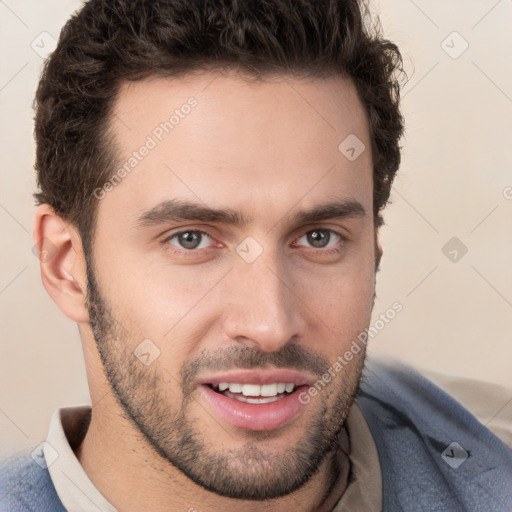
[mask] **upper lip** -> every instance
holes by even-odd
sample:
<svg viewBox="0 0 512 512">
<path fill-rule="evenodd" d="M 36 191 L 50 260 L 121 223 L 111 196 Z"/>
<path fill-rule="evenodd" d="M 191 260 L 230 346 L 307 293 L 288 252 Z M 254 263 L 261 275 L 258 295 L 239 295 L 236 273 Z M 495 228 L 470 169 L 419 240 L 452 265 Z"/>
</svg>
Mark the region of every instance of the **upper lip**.
<svg viewBox="0 0 512 512">
<path fill-rule="evenodd" d="M 261 370 L 235 370 L 220 374 L 204 377 L 199 380 L 199 384 L 208 384 L 217 385 L 221 383 L 229 383 L 256 384 L 260 385 L 276 383 L 292 383 L 296 386 L 309 385 L 315 380 L 309 373 L 301 373 L 295 370 L 287 369 Z"/>
</svg>

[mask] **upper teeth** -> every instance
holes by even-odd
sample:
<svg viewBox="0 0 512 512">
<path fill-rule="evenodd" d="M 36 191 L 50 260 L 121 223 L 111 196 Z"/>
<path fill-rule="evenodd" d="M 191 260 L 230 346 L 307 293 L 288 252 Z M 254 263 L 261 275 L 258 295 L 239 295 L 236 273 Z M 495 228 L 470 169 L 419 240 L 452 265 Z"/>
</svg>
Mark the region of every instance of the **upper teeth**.
<svg viewBox="0 0 512 512">
<path fill-rule="evenodd" d="M 222 382 L 224 383 L 219 383 L 219 391 L 223 391 L 227 389 L 231 392 L 236 393 L 241 393 L 245 396 L 264 396 L 268 397 L 278 395 L 276 394 L 286 392 L 290 393 L 294 390 L 295 386 L 293 383 L 275 383 L 262 385 L 252 384 L 228 383 Z"/>
</svg>

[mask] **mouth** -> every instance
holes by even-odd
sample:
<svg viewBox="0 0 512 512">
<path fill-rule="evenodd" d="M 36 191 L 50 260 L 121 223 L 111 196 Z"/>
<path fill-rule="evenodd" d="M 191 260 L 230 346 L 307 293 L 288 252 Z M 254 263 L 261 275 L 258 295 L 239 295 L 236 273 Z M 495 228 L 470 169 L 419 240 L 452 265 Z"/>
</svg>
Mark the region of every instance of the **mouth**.
<svg viewBox="0 0 512 512">
<path fill-rule="evenodd" d="M 225 421 L 238 428 L 249 430 L 271 430 L 281 427 L 295 419 L 301 412 L 306 405 L 299 400 L 300 393 L 309 386 L 310 378 L 291 371 L 284 370 L 270 373 L 240 371 L 225 375 L 203 380 L 199 386 L 203 397 L 209 407 L 221 420 Z"/>
<path fill-rule="evenodd" d="M 272 403 L 280 400 L 294 392 L 297 388 L 295 384 L 291 383 L 273 383 L 261 385 L 255 384 L 231 383 L 222 382 L 218 384 L 206 384 L 214 391 L 221 394 L 226 397 L 245 403 L 254 404 L 261 404 Z"/>
</svg>

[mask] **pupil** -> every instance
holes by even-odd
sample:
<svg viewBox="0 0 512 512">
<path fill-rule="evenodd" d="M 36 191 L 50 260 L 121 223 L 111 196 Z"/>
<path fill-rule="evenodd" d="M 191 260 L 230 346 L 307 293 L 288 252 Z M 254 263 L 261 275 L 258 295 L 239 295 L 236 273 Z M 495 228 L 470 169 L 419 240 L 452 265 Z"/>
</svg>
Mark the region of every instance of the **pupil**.
<svg viewBox="0 0 512 512">
<path fill-rule="evenodd" d="M 197 233 L 193 232 L 184 232 L 186 233 L 182 233 L 179 237 L 181 245 L 185 248 L 189 249 L 193 249 L 197 247 L 199 245 L 200 241 L 200 237 Z"/>
<path fill-rule="evenodd" d="M 321 247 L 325 247 L 329 243 L 330 237 L 330 233 L 325 231 L 313 231 L 308 234 L 308 242 L 313 246 L 318 248 Z"/>
</svg>

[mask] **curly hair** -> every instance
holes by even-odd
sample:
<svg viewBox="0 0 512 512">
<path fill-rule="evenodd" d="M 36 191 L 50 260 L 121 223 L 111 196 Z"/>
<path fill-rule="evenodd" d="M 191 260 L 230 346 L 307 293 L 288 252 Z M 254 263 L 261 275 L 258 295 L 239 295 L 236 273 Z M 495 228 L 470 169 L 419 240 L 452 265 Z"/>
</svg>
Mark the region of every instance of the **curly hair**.
<svg viewBox="0 0 512 512">
<path fill-rule="evenodd" d="M 197 70 L 230 67 L 255 77 L 277 74 L 305 77 L 346 76 L 352 80 L 368 115 L 373 159 L 373 211 L 376 227 L 383 224 L 381 212 L 389 200 L 391 186 L 400 162 L 400 140 L 404 129 L 399 104 L 399 76 L 403 71 L 401 55 L 396 45 L 382 37 L 378 23 L 368 24 L 364 0 L 90 0 L 70 18 L 62 29 L 57 47 L 45 63 L 35 98 L 36 173 L 39 190 L 34 196 L 38 204 L 47 203 L 62 217 L 76 225 L 84 242 L 90 241 L 94 230 L 97 202 L 92 191 L 104 184 L 115 171 L 116 159 L 112 135 L 108 129 L 111 112 L 121 83 L 151 76 L 170 77 Z"/>
</svg>

